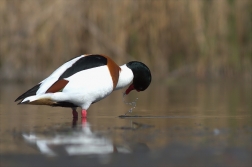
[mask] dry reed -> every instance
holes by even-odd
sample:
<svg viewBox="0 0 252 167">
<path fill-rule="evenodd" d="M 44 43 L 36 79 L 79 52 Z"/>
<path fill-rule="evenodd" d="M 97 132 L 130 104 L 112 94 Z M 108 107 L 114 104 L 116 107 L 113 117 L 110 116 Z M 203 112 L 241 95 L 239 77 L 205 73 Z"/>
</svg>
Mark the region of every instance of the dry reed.
<svg viewBox="0 0 252 167">
<path fill-rule="evenodd" d="M 189 75 L 199 78 L 217 77 L 215 78 L 239 76 L 246 78 L 251 78 L 252 53 L 251 46 L 252 38 L 251 13 L 252 2 L 248 0 L 176 0 L 141 0 L 137 1 L 131 0 L 87 0 L 83 1 L 77 0 L 36 0 L 0 0 L 0 7 L 0 70 L 0 79 L 16 81 L 39 80 L 51 73 L 59 65 L 75 56 L 86 53 L 100 53 L 110 55 L 119 65 L 131 60 L 137 60 L 145 62 L 152 69 L 154 77 L 159 78 L 175 77 Z"/>
</svg>

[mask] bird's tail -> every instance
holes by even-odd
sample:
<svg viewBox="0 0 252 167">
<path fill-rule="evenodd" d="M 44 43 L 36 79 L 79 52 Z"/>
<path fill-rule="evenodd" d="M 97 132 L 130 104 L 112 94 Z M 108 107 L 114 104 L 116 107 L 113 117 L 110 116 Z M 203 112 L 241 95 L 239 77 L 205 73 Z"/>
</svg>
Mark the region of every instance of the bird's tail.
<svg viewBox="0 0 252 167">
<path fill-rule="evenodd" d="M 45 94 L 41 95 L 35 95 L 27 97 L 21 100 L 18 104 L 26 104 L 41 105 L 48 105 L 53 106 L 56 102 L 52 100 L 49 94 Z"/>
</svg>

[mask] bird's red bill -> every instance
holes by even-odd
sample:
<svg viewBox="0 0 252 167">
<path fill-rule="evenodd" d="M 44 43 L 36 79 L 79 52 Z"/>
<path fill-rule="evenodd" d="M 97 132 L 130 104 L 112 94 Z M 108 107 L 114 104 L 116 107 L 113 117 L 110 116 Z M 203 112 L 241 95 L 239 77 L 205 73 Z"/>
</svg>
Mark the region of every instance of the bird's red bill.
<svg viewBox="0 0 252 167">
<path fill-rule="evenodd" d="M 128 89 L 127 89 L 125 93 L 126 95 L 130 93 L 130 91 L 134 90 L 135 89 L 133 84 L 131 84 Z"/>
</svg>

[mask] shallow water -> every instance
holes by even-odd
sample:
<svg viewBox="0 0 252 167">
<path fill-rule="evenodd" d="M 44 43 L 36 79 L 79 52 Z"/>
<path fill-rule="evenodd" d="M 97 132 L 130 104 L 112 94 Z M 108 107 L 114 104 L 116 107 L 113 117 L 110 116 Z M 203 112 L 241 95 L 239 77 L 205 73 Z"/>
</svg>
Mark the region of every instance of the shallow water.
<svg viewBox="0 0 252 167">
<path fill-rule="evenodd" d="M 131 107 L 123 102 L 123 90 L 117 91 L 105 99 L 92 105 L 88 111 L 88 119 L 72 120 L 71 109 L 43 106 L 16 105 L 13 101 L 22 93 L 32 86 L 32 84 L 23 85 L 7 84 L 2 84 L 0 90 L 0 166 L 49 166 L 53 165 L 64 166 L 126 166 L 130 165 L 141 166 L 195 165 L 234 166 L 250 166 L 252 153 L 252 106 L 251 102 L 252 96 L 251 84 L 240 83 L 228 81 L 209 83 L 188 81 L 171 84 L 154 83 L 143 93 L 132 92 L 125 100 L 130 102 L 138 98 L 136 107 L 132 113 L 127 113 L 128 116 L 137 116 L 122 118 L 117 117 L 125 114 Z"/>
</svg>

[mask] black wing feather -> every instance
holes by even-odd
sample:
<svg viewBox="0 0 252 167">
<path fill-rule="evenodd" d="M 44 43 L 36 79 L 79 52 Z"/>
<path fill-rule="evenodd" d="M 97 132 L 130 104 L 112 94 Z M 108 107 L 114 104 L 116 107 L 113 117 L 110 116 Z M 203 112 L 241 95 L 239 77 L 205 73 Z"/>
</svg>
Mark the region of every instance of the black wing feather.
<svg viewBox="0 0 252 167">
<path fill-rule="evenodd" d="M 107 59 L 104 57 L 100 55 L 91 55 L 80 58 L 78 61 L 77 61 L 62 74 L 59 78 L 60 79 L 67 78 L 76 73 L 80 71 L 88 69 L 105 65 L 107 65 Z"/>
<path fill-rule="evenodd" d="M 29 96 L 36 95 L 37 90 L 40 88 L 41 83 L 33 87 L 18 97 L 15 101 L 15 102 L 19 100 L 21 100 Z"/>
</svg>

